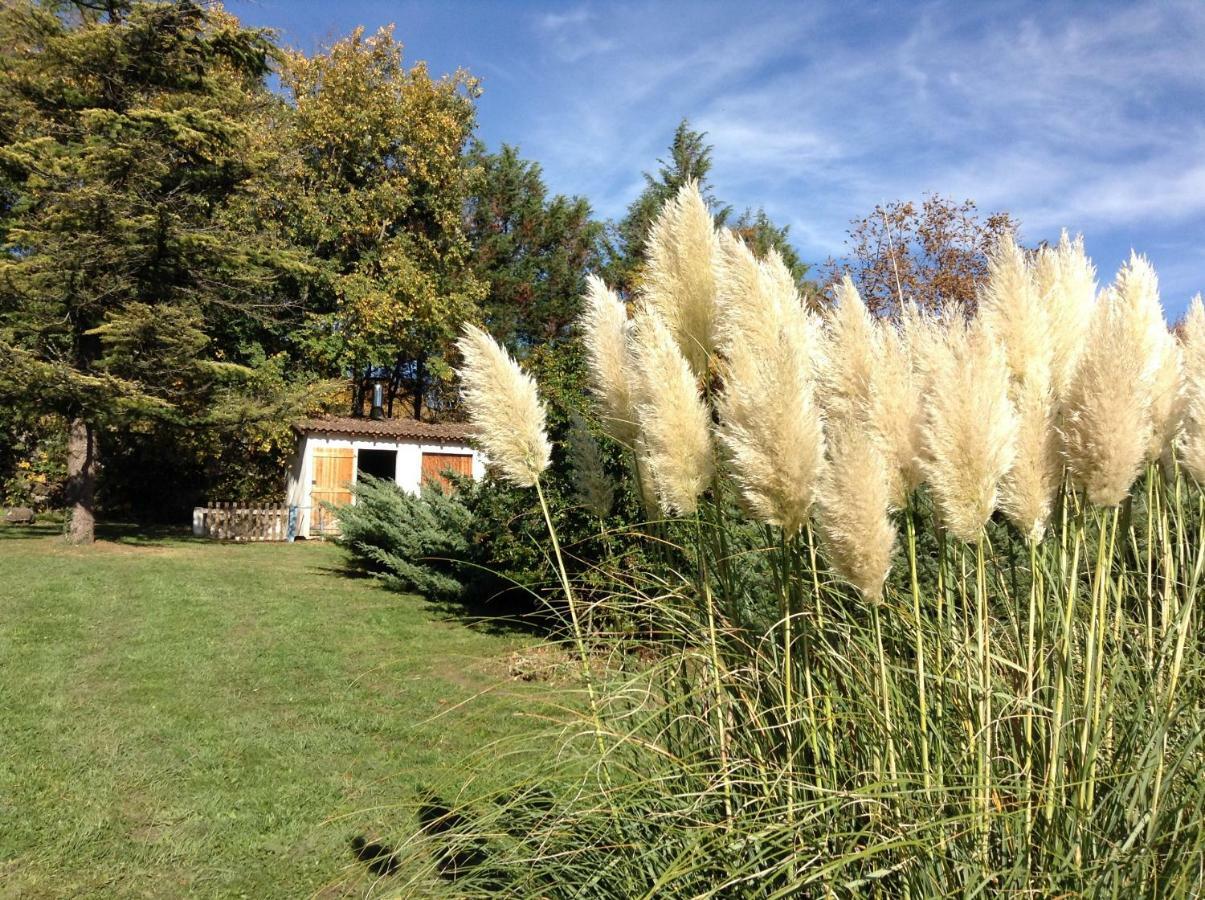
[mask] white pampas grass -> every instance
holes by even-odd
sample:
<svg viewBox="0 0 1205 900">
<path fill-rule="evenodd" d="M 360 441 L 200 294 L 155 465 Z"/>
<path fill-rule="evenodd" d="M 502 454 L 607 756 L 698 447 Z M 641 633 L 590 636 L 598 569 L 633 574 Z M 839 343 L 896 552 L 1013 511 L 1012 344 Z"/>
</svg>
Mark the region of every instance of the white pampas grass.
<svg viewBox="0 0 1205 900">
<path fill-rule="evenodd" d="M 1054 354 L 1051 317 L 1046 304 L 1040 295 L 1024 252 L 1010 235 L 1005 235 L 988 256 L 988 276 L 979 297 L 979 315 L 1003 345 L 1013 381 L 1049 383 L 1052 376 Z"/>
<path fill-rule="evenodd" d="M 1085 344 L 1097 296 L 1095 267 L 1086 256 L 1082 236 L 1072 241 L 1064 230 L 1057 246 L 1039 249 L 1035 262 L 1036 287 L 1049 312 L 1053 349 L 1052 372 L 1052 386 L 1057 402 L 1061 403 L 1066 394 Z"/>
<path fill-rule="evenodd" d="M 1031 541 L 1039 541 L 1044 534 L 1053 510 L 1054 500 L 1063 476 L 1063 463 L 1058 432 L 1055 426 L 1053 399 L 1049 386 L 1036 381 L 1026 381 L 1013 383 L 1011 395 L 1017 419 L 1016 457 L 1001 486 L 1000 506 L 1013 525 Z"/>
<path fill-rule="evenodd" d="M 1153 384 L 1162 358 L 1162 352 L 1169 334 L 1162 310 L 1156 273 L 1146 257 L 1132 252 L 1129 262 L 1120 269 L 1112 287 L 1113 300 L 1122 310 L 1131 340 L 1135 341 L 1144 360 L 1143 377 L 1148 384 Z"/>
<path fill-rule="evenodd" d="M 665 322 L 651 308 L 639 312 L 635 320 L 633 349 L 637 376 L 637 409 L 649 472 L 662 507 L 675 515 L 690 515 L 697 509 L 698 497 L 710 483 L 714 464 L 710 433 L 710 410 L 701 398 L 694 373 Z"/>
<path fill-rule="evenodd" d="M 880 439 L 891 474 L 892 502 L 895 507 L 903 509 L 911 495 L 922 481 L 921 458 L 923 435 L 922 409 L 920 399 L 920 382 L 908 336 L 889 323 L 882 322 L 877 325 L 880 331 L 879 347 L 880 355 L 873 375 L 868 417 Z"/>
<path fill-rule="evenodd" d="M 1003 238 L 990 255 L 988 276 L 979 301 L 980 317 L 1002 343 L 1010 373 L 1010 397 L 1017 415 L 1016 459 L 1002 482 L 1000 505 L 1015 527 L 1030 540 L 1039 540 L 1044 533 L 1063 472 L 1055 420 L 1054 370 L 1056 353 L 1052 318 L 1048 298 L 1042 296 L 1025 255 L 1010 235 Z"/>
<path fill-rule="evenodd" d="M 848 420 L 833 424 L 828 437 L 829 461 L 825 469 L 819 494 L 817 523 L 827 558 L 841 577 L 853 585 L 868 601 L 879 602 L 890 567 L 896 534 L 890 518 L 890 473 L 879 442 L 862 422 Z"/>
<path fill-rule="evenodd" d="M 601 406 L 603 424 L 609 434 L 620 443 L 628 447 L 634 447 L 638 430 L 631 386 L 633 364 L 629 344 L 630 325 L 625 304 L 599 277 L 591 275 L 588 279 L 583 311 L 580 322 L 587 355 L 591 386 Z"/>
<path fill-rule="evenodd" d="M 949 322 L 940 340 L 932 340 L 926 350 L 925 426 L 923 468 L 947 530 L 957 539 L 969 542 L 976 541 L 997 503 L 1000 482 L 1012 465 L 1016 452 L 1016 416 L 1009 397 L 1009 371 L 1004 350 L 981 319 L 966 323 L 959 314 Z"/>
<path fill-rule="evenodd" d="M 716 286 L 712 268 L 718 240 L 711 215 L 696 183 L 690 180 L 672 199 L 665 203 L 649 234 L 647 263 L 641 290 L 642 303 L 656 311 L 664 322 L 696 375 L 702 377 L 707 371 L 715 345 Z"/>
<path fill-rule="evenodd" d="M 1104 294 L 1095 307 L 1086 343 L 1068 391 L 1064 426 L 1065 450 L 1071 474 L 1094 504 L 1113 507 L 1123 501 L 1139 473 L 1152 443 L 1152 412 L 1154 384 L 1161 364 L 1161 353 L 1167 333 L 1158 299 L 1157 279 L 1146 260 L 1133 254 L 1129 263 L 1120 270 L 1114 283 Z"/>
<path fill-rule="evenodd" d="M 520 486 L 532 487 L 550 463 L 551 447 L 546 431 L 546 413 L 535 383 L 491 336 L 476 326 L 467 323 L 457 345 L 463 358 L 463 364 L 458 373 L 462 382 L 462 397 L 483 449 L 490 462 L 499 467 L 507 479 Z"/>
<path fill-rule="evenodd" d="M 1151 423 L 1151 432 L 1147 450 L 1147 459 L 1153 461 L 1162 459 L 1169 461 L 1182 422 L 1184 411 L 1183 354 L 1179 344 L 1173 335 L 1169 332 L 1158 350 L 1159 359 L 1152 382 Z"/>
<path fill-rule="evenodd" d="M 865 416 L 869 405 L 873 376 L 880 357 L 879 336 L 875 323 L 851 278 L 847 274 L 834 289 L 834 303 L 826 312 L 825 323 L 829 338 L 827 355 L 823 372 L 823 402 L 827 415 L 832 419 L 857 419 Z"/>
<path fill-rule="evenodd" d="M 807 521 L 824 453 L 822 424 L 814 396 L 814 362 L 819 345 L 818 323 L 804 308 L 790 275 L 776 253 L 760 264 L 746 246 L 734 239 L 726 237 L 718 264 L 720 341 L 723 363 L 724 389 L 717 402 L 720 421 L 719 436 L 728 452 L 733 475 L 747 509 L 756 518 L 795 534 Z"/>
<path fill-rule="evenodd" d="M 907 327 L 902 334 L 894 325 L 872 316 L 848 274 L 834 289 L 834 304 L 827 309 L 825 317 L 826 340 L 821 370 L 822 403 L 827 421 L 858 423 L 879 443 L 891 474 L 891 495 L 893 504 L 902 508 L 922 479 L 919 464 L 921 428 L 919 389 Z M 912 305 L 904 314 L 913 318 L 913 326 L 920 322 L 918 310 Z"/>
<path fill-rule="evenodd" d="M 1184 428 L 1177 445 L 1180 460 L 1190 474 L 1200 482 L 1205 483 L 1205 306 L 1199 293 L 1192 301 L 1181 328 L 1183 356 L 1184 384 Z"/>
</svg>

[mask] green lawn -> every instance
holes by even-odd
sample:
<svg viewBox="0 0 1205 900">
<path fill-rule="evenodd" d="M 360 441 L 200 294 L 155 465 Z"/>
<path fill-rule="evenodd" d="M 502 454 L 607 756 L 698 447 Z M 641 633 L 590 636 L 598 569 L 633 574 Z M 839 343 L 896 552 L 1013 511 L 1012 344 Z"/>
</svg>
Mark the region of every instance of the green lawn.
<svg viewBox="0 0 1205 900">
<path fill-rule="evenodd" d="M 354 834 L 398 835 L 410 828 L 409 804 L 423 785 L 447 790 L 470 773 L 462 758 L 497 738 L 535 727 L 530 717 L 548 691 L 508 679 L 509 656 L 535 639 L 472 628 L 452 611 L 339 573 L 340 552 L 328 544 L 221 545 L 179 538 L 139 539 L 133 532 L 84 548 L 69 548 L 48 531 L 0 527 L 0 896 L 338 896 L 363 893 L 369 886 L 362 866 L 351 859 L 347 843 Z"/>
</svg>

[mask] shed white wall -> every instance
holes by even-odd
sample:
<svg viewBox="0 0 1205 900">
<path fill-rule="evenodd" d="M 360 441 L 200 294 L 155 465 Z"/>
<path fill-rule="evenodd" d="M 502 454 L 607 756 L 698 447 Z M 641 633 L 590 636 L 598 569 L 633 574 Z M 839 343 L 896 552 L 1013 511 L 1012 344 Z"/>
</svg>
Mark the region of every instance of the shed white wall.
<svg viewBox="0 0 1205 900">
<path fill-rule="evenodd" d="M 353 466 L 353 485 L 358 477 L 359 450 L 388 450 L 397 452 L 395 478 L 396 484 L 412 494 L 420 491 L 422 476 L 422 454 L 427 453 L 451 453 L 472 455 L 472 478 L 479 480 L 484 477 L 486 465 L 483 455 L 469 445 L 455 442 L 435 443 L 412 439 L 372 440 L 310 434 L 301 437 L 288 474 L 286 493 L 288 506 L 298 508 L 296 536 L 310 538 L 312 472 L 314 451 L 318 448 L 351 448 L 356 451 Z"/>
</svg>

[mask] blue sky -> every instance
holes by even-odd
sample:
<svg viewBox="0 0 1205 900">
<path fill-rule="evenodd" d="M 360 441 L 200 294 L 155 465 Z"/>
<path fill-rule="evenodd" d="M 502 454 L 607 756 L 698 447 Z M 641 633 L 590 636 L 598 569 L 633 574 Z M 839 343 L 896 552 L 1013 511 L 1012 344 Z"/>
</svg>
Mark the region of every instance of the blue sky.
<svg viewBox="0 0 1205 900">
<path fill-rule="evenodd" d="M 249 24 L 274 27 L 287 45 L 310 51 L 362 24 L 371 29 L 392 23 L 411 60 L 426 59 L 435 74 L 464 66 L 483 80 L 478 133 L 491 147 L 510 142 L 541 164 L 553 191 L 587 196 L 599 214 L 616 218 L 641 189 L 641 171 L 653 168 L 683 115 L 710 135 L 716 194 L 738 208 L 763 206 L 775 220 L 789 224 L 796 247 L 811 262 L 842 253 L 848 222 L 881 202 L 936 193 L 977 200 L 982 210 L 1010 210 L 1020 221 L 1025 242 L 1056 238 L 1061 228 L 1083 233 L 1102 282 L 1110 279 L 1132 248 L 1149 255 L 1160 274 L 1164 305 L 1174 320 L 1205 283 L 1205 6 L 1201 0 L 1131 3 L 948 2 L 666 3 L 399 2 L 395 0 L 231 0 L 226 6 Z"/>
</svg>

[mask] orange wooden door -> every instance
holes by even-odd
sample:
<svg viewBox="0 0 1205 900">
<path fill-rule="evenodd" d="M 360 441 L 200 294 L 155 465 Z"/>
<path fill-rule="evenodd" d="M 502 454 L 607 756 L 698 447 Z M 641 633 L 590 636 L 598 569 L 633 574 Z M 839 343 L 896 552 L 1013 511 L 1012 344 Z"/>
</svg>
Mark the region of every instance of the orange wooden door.
<svg viewBox="0 0 1205 900">
<path fill-rule="evenodd" d="M 311 487 L 311 533 L 328 533 L 336 530 L 337 524 L 333 514 L 323 504 L 345 505 L 351 501 L 351 485 L 354 475 L 355 453 L 354 448 L 330 447 L 316 447 L 313 453 L 312 461 L 313 469 Z"/>
<path fill-rule="evenodd" d="M 421 466 L 421 479 L 424 484 L 430 481 L 437 483 L 445 492 L 451 488 L 451 483 L 444 473 L 449 470 L 458 475 L 472 475 L 472 456 L 468 454 L 423 452 Z"/>
</svg>

